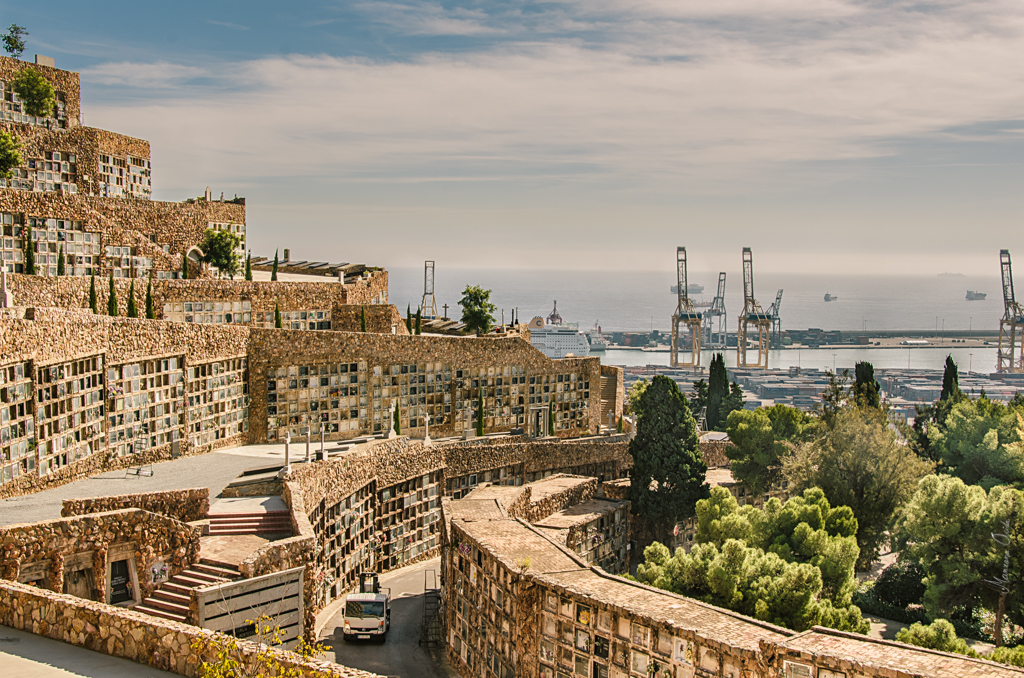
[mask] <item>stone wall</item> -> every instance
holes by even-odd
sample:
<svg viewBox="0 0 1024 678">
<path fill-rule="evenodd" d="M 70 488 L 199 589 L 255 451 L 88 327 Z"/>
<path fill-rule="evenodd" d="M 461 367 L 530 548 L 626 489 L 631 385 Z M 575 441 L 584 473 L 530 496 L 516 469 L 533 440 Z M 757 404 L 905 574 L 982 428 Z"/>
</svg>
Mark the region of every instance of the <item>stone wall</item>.
<svg viewBox="0 0 1024 678">
<path fill-rule="evenodd" d="M 60 592 L 64 590 L 65 560 L 76 554 L 91 554 L 91 568 L 94 580 L 93 598 L 106 601 L 109 591 L 106 575 L 111 561 L 110 554 L 115 550 L 133 558 L 141 600 L 151 595 L 155 587 L 147 575 L 152 564 L 159 560 L 168 566 L 168 579 L 198 560 L 200 528 L 190 526 L 172 518 L 137 509 L 123 509 L 86 515 L 4 527 L 0 528 L 0 571 L 6 579 L 17 580 L 29 565 L 45 562 L 49 589 Z"/>
<path fill-rule="evenodd" d="M 23 69 L 33 69 L 47 79 L 57 92 L 63 94 L 69 127 L 80 124 L 80 79 L 78 73 L 47 66 L 40 65 L 2 55 L 0 59 L 0 81 L 9 82 Z M 4 127 L 12 123 L 4 123 Z"/>
<path fill-rule="evenodd" d="M 100 233 L 102 246 L 132 246 L 138 248 L 137 256 L 154 257 L 154 268 L 160 270 L 181 271 L 181 255 L 200 243 L 210 223 L 245 223 L 245 205 L 214 201 L 168 202 L 122 197 L 115 198 L 73 194 L 0 189 L 0 211 L 20 215 L 24 218 L 55 218 L 83 221 L 87 232 Z M 110 267 L 104 255 L 101 270 L 105 276 Z M 169 256 L 160 248 L 169 245 Z"/>
<path fill-rule="evenodd" d="M 0 624 L 184 676 L 196 677 L 201 675 L 200 667 L 203 661 L 214 661 L 215 657 L 200 653 L 192 647 L 195 642 L 224 636 L 204 629 L 154 617 L 127 609 L 89 601 L 13 582 L 0 580 Z M 380 678 L 375 674 L 319 660 L 304 661 L 296 654 L 273 650 L 272 654 L 283 668 L 298 670 L 306 678 L 332 677 L 347 678 Z M 238 644 L 245 657 L 257 652 L 257 645 L 241 639 Z"/>
<path fill-rule="evenodd" d="M 522 517 L 528 522 L 537 522 L 557 512 L 591 499 L 597 491 L 598 483 L 597 478 L 587 478 L 585 482 L 577 484 L 563 491 L 551 494 L 541 498 L 531 498 L 527 514 L 520 516 L 509 516 L 512 517 Z M 544 480 L 550 480 L 554 478 L 579 478 L 579 476 L 573 476 L 566 474 L 556 474 Z"/>
<path fill-rule="evenodd" d="M 199 488 L 87 498 L 62 500 L 61 517 L 70 517 L 130 508 L 135 508 L 170 517 L 185 523 L 206 519 L 209 511 L 209 488 Z"/>
<path fill-rule="evenodd" d="M 252 314 L 274 313 L 275 305 L 282 311 L 330 310 L 332 314 L 332 329 L 359 332 L 359 309 L 366 308 L 367 332 L 391 332 L 391 326 L 397 317 L 399 334 L 408 334 L 397 310 L 392 306 L 370 305 L 367 299 L 388 283 L 385 273 L 367 281 L 361 280 L 355 284 L 291 282 L 267 282 L 219 279 L 152 280 L 152 289 L 157 319 L 167 318 L 164 305 L 179 302 L 250 302 Z M 15 307 L 57 307 L 73 309 L 88 309 L 91 278 L 79 276 L 54 277 L 17 274 L 8 274 L 8 283 Z M 131 279 L 116 278 L 114 282 L 120 315 L 126 316 Z M 97 277 L 95 284 L 98 311 L 105 316 L 109 291 L 109 278 Z M 143 316 L 148 279 L 134 280 L 136 305 Z M 261 324 L 264 320 L 262 316 L 257 320 L 254 316 L 249 324 Z"/>
<path fill-rule="evenodd" d="M 727 448 L 734 445 L 731 441 L 726 440 L 722 441 L 700 441 L 699 448 L 702 456 L 708 468 L 716 468 L 729 467 L 731 462 L 726 453 Z"/>
</svg>

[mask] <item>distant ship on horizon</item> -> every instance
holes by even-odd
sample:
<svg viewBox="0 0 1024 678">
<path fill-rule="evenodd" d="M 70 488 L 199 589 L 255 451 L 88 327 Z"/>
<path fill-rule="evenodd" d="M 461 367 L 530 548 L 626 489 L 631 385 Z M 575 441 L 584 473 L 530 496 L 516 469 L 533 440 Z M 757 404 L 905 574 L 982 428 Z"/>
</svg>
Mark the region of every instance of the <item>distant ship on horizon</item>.
<svg viewBox="0 0 1024 678">
<path fill-rule="evenodd" d="M 966 300 L 971 301 L 985 300 L 987 296 L 987 293 L 978 292 L 976 291 L 968 290 L 966 294 Z"/>
<path fill-rule="evenodd" d="M 838 299 L 838 296 L 832 295 L 831 294 L 827 292 L 824 296 L 824 300 L 825 302 L 829 302 L 834 301 Z"/>
<path fill-rule="evenodd" d="M 705 288 L 704 286 L 696 283 L 688 283 L 687 288 L 687 294 L 690 295 L 698 294 L 702 294 Z M 670 293 L 674 294 L 678 294 L 678 285 L 670 286 Z"/>
<path fill-rule="evenodd" d="M 938 277 L 964 277 L 964 274 L 960 273 L 947 272 L 943 272 L 943 273 L 938 274 Z"/>
</svg>

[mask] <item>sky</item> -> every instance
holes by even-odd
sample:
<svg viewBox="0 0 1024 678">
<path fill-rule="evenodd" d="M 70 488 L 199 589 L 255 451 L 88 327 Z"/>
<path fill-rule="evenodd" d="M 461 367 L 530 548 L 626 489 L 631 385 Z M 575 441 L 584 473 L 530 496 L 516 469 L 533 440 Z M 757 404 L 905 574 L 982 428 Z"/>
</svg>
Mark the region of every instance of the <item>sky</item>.
<svg viewBox="0 0 1024 678">
<path fill-rule="evenodd" d="M 38 52 L 81 74 L 84 124 L 148 139 L 152 145 L 154 199 L 179 200 L 204 193 L 246 196 L 249 245 L 261 256 L 288 246 L 295 257 L 409 268 L 431 258 L 442 268 L 674 270 L 676 245 L 687 246 L 691 268 L 739 271 L 741 247 L 753 247 L 758 271 L 997 275 L 999 248 L 1019 249 L 1024 204 L 1024 4 L 1017 0 L 928 1 L 892 0 L 666 0 L 250 2 L 51 2 L 2 4 L 1 24 L 17 23 L 29 29 L 27 58 Z"/>
</svg>

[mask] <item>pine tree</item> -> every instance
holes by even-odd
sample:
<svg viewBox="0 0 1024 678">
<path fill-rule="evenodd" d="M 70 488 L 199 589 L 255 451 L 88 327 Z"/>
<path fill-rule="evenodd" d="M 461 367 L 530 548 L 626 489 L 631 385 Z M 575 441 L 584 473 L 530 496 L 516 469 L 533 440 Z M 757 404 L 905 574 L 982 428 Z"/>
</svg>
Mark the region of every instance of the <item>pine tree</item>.
<svg viewBox="0 0 1024 678">
<path fill-rule="evenodd" d="M 712 360 L 709 370 L 706 406 L 707 410 L 706 417 L 709 430 L 721 430 L 725 423 L 722 411 L 722 402 L 729 393 L 728 373 L 725 366 L 723 354 L 717 352 Z"/>
<path fill-rule="evenodd" d="M 361 306 L 360 327 L 360 331 L 364 333 L 367 331 L 367 324 L 366 319 L 365 306 Z"/>
<path fill-rule="evenodd" d="M 189 260 L 187 255 L 183 255 L 182 270 L 181 274 L 182 278 L 186 280 L 189 279 Z"/>
<path fill-rule="evenodd" d="M 281 313 L 277 302 L 275 302 L 274 319 L 275 324 L 274 326 L 279 329 L 283 328 L 282 319 Z"/>
<path fill-rule="evenodd" d="M 107 305 L 107 312 L 109 316 L 118 316 L 118 305 L 114 282 L 113 272 L 111 272 L 109 279 L 109 287 Z"/>
<path fill-rule="evenodd" d="M 138 311 L 135 300 L 134 283 L 134 278 L 130 284 L 129 295 L 127 305 L 127 317 L 132 318 L 138 318 Z"/>
<path fill-rule="evenodd" d="M 95 271 L 90 276 L 89 303 L 89 307 L 94 314 L 98 314 L 98 303 L 95 282 Z"/>
<path fill-rule="evenodd" d="M 478 392 L 477 412 L 476 435 L 482 437 L 484 434 L 484 408 L 483 389 L 481 388 Z"/>
<path fill-rule="evenodd" d="M 421 335 L 422 311 L 419 307 L 415 316 L 415 335 Z"/>
<path fill-rule="evenodd" d="M 25 274 L 30 275 L 35 275 L 37 272 L 35 262 L 35 246 L 31 239 L 31 229 L 26 227 L 22 230 L 25 234 L 26 247 L 25 245 L 24 270 Z"/>
<path fill-rule="evenodd" d="M 275 255 L 273 263 L 272 271 L 271 276 L 271 281 L 278 281 L 278 273 L 279 263 L 278 250 L 275 250 Z"/>
<path fill-rule="evenodd" d="M 635 436 L 628 446 L 633 460 L 630 495 L 634 513 L 641 515 L 665 544 L 671 536 L 673 527 L 679 520 L 694 515 L 695 503 L 709 494 L 705 480 L 707 467 L 700 453 L 696 423 L 682 394 L 673 380 L 658 374 L 643 392 Z"/>
<path fill-rule="evenodd" d="M 880 407 L 880 384 L 875 380 L 873 364 L 865 361 L 860 361 L 855 364 L 855 381 L 853 387 L 853 394 L 859 406 L 875 408 Z"/>
<path fill-rule="evenodd" d="M 145 302 L 145 317 L 151 320 L 156 319 L 154 300 L 152 294 L 152 278 L 148 281 Z"/>
<path fill-rule="evenodd" d="M 394 424 L 393 424 L 396 434 L 401 435 L 401 424 L 400 420 L 401 416 L 400 411 L 400 406 L 399 402 L 395 399 L 395 406 L 393 418 Z"/>
<path fill-rule="evenodd" d="M 253 281 L 251 263 L 251 249 L 247 254 L 246 258 L 245 267 L 245 271 L 244 275 L 246 281 Z"/>
<path fill-rule="evenodd" d="M 57 269 L 57 276 L 64 276 L 66 270 L 65 266 L 66 266 L 64 251 L 63 245 L 60 245 L 58 254 Z"/>
</svg>

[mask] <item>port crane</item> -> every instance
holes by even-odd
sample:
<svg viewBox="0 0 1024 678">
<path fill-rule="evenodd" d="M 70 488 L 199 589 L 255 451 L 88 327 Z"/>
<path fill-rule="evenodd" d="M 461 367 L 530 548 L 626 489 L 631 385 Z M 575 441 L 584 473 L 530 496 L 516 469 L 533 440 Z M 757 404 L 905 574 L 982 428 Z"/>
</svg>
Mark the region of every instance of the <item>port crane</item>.
<svg viewBox="0 0 1024 678">
<path fill-rule="evenodd" d="M 775 301 L 769 308 L 767 312 L 770 317 L 771 315 L 772 322 L 770 334 L 770 347 L 776 349 L 781 348 L 781 327 L 780 310 L 783 293 L 783 289 L 779 289 Z"/>
<path fill-rule="evenodd" d="M 704 348 L 726 348 L 727 320 L 725 302 L 726 272 L 720 272 L 719 275 L 717 292 L 709 309 L 703 312 L 701 335 Z"/>
<path fill-rule="evenodd" d="M 424 292 L 421 304 L 421 311 L 423 319 L 434 319 L 438 317 L 437 308 L 434 293 L 434 267 L 435 261 L 425 261 L 424 280 Z"/>
<path fill-rule="evenodd" d="M 672 317 L 672 327 L 670 365 L 674 367 L 696 367 L 700 366 L 701 332 L 702 319 L 700 313 L 696 312 L 692 300 L 688 297 L 687 264 L 686 247 L 677 247 L 677 308 Z M 680 362 L 679 355 L 681 347 L 684 352 L 690 352 L 690 360 Z M 680 338 L 680 326 L 684 326 L 686 330 L 686 335 Z"/>
<path fill-rule="evenodd" d="M 1004 314 L 1000 321 L 1000 329 L 997 354 L 998 358 L 997 372 L 1019 373 L 1024 372 L 1024 351 L 1018 346 L 1024 326 L 1024 309 L 1015 299 L 1010 252 L 1004 249 L 1000 251 L 1000 260 L 1004 306 Z"/>
<path fill-rule="evenodd" d="M 737 368 L 759 368 L 766 369 L 768 365 L 769 336 L 772 324 L 772 316 L 764 311 L 754 295 L 752 252 L 750 248 L 743 248 L 742 255 L 744 282 L 744 308 L 738 320 L 737 347 Z M 747 356 L 748 348 L 748 337 L 752 326 L 757 335 L 757 362 L 748 362 Z"/>
</svg>

